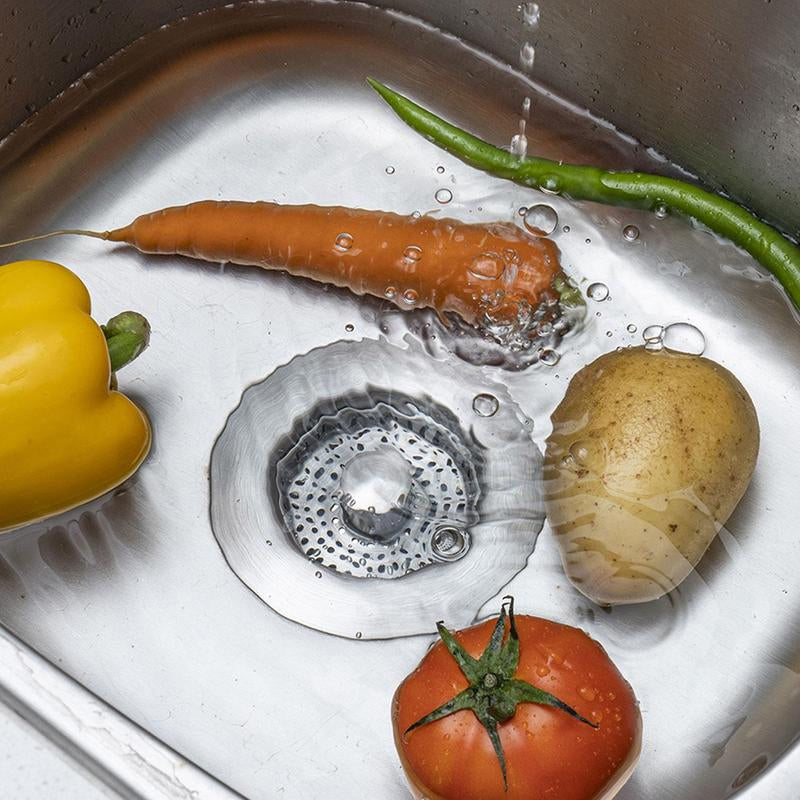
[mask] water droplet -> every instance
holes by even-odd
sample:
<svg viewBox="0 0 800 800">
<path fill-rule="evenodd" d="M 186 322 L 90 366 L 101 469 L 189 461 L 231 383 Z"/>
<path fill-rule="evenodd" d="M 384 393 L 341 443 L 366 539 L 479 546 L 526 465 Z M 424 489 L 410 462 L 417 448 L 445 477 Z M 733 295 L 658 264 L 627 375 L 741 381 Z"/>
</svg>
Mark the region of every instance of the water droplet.
<svg viewBox="0 0 800 800">
<path fill-rule="evenodd" d="M 335 248 L 341 252 L 346 252 L 353 246 L 353 237 L 347 233 L 340 233 L 335 240 Z"/>
<path fill-rule="evenodd" d="M 415 245 L 411 245 L 406 247 L 403 254 L 404 258 L 407 262 L 412 263 L 419 261 L 422 255 L 422 251 L 421 248 Z"/>
<path fill-rule="evenodd" d="M 529 42 L 525 42 L 522 46 L 520 52 L 520 63 L 523 69 L 527 71 L 531 71 L 534 65 L 535 59 L 535 46 Z"/>
<path fill-rule="evenodd" d="M 545 665 L 540 665 L 536 670 L 538 677 L 545 677 L 551 672 L 550 668 Z"/>
<path fill-rule="evenodd" d="M 518 209 L 517 213 L 520 217 L 524 217 L 528 211 L 528 207 L 526 206 L 520 206 Z"/>
<path fill-rule="evenodd" d="M 526 26 L 534 29 L 538 28 L 540 21 L 541 13 L 539 4 L 536 2 L 525 2 L 522 6 L 523 20 Z"/>
<path fill-rule="evenodd" d="M 321 579 L 322 577 L 322 573 L 321 571 L 317 571 L 315 572 L 315 576 L 317 579 Z"/>
<path fill-rule="evenodd" d="M 505 269 L 505 264 L 499 255 L 495 253 L 483 253 L 474 258 L 467 270 L 474 276 L 483 280 L 495 280 L 501 277 Z"/>
<path fill-rule="evenodd" d="M 538 204 L 527 209 L 524 216 L 524 224 L 526 229 L 535 236 L 547 236 L 553 233 L 558 224 L 558 216 L 556 211 L 551 206 L 544 204 Z"/>
<path fill-rule="evenodd" d="M 637 326 L 634 324 L 629 324 L 627 327 L 627 331 L 632 334 L 637 332 Z"/>
<path fill-rule="evenodd" d="M 581 697 L 588 702 L 594 701 L 596 694 L 593 690 L 588 687 L 581 687 L 578 692 Z"/>
<path fill-rule="evenodd" d="M 706 346 L 705 338 L 702 332 L 696 327 L 688 323 L 674 323 L 669 325 L 663 330 L 662 341 L 664 347 L 669 350 L 696 356 L 702 355 Z"/>
<path fill-rule="evenodd" d="M 384 296 L 388 299 L 393 299 L 396 297 L 397 291 L 394 286 L 389 286 L 385 289 Z"/>
<path fill-rule="evenodd" d="M 541 181 L 539 187 L 542 192 L 549 194 L 558 194 L 561 189 L 561 181 L 559 177 L 555 175 L 547 175 Z"/>
<path fill-rule="evenodd" d="M 588 238 L 588 236 L 585 240 L 585 244 L 591 244 L 591 238 Z"/>
<path fill-rule="evenodd" d="M 491 417 L 499 410 L 499 402 L 495 396 L 487 393 L 480 393 L 473 398 L 472 406 L 474 411 L 478 416 L 485 417 Z"/>
<path fill-rule="evenodd" d="M 411 213 L 411 217 L 415 219 L 419 219 L 421 217 L 421 213 L 417 210 L 416 210 Z"/>
<path fill-rule="evenodd" d="M 345 325 L 345 331 L 348 332 L 353 332 L 354 330 L 354 325 L 349 323 Z"/>
<path fill-rule="evenodd" d="M 591 299 L 597 302 L 604 302 L 609 296 L 609 289 L 604 283 L 596 282 L 590 285 L 587 290 L 587 296 Z"/>
<path fill-rule="evenodd" d="M 563 232 L 567 233 L 570 232 L 570 226 L 568 225 L 564 225 L 562 229 L 563 231 Z"/>
<path fill-rule="evenodd" d="M 391 165 L 388 165 L 385 169 L 386 174 L 387 174 L 391 175 L 395 173 L 395 167 Z"/>
<path fill-rule="evenodd" d="M 539 358 L 540 362 L 547 366 L 554 366 L 560 361 L 560 356 L 558 352 L 550 348 L 546 348 L 541 351 Z"/>
<path fill-rule="evenodd" d="M 632 242 L 638 239 L 640 232 L 637 226 L 631 225 L 626 225 L 623 229 L 623 236 L 626 241 Z"/>
<path fill-rule="evenodd" d="M 513 135 L 511 140 L 510 149 L 511 154 L 523 159 L 527 153 L 528 143 L 527 136 L 523 132 Z"/>
<path fill-rule="evenodd" d="M 405 304 L 411 305 L 415 304 L 419 298 L 418 292 L 413 289 L 408 289 L 403 292 L 402 298 Z"/>
<path fill-rule="evenodd" d="M 609 338 L 611 338 L 613 336 L 613 332 L 610 330 L 606 332 L 606 336 Z"/>
<path fill-rule="evenodd" d="M 664 219 L 668 214 L 668 210 L 667 206 L 663 203 L 658 203 L 654 209 L 654 213 L 657 219 Z"/>
<path fill-rule="evenodd" d="M 442 174 L 445 172 L 445 167 L 441 165 L 439 165 L 438 167 L 437 165 L 436 171 L 437 173 Z"/>
<path fill-rule="evenodd" d="M 453 197 L 452 193 L 449 189 L 445 188 L 441 188 L 436 191 L 435 196 L 436 201 L 442 204 L 446 204 L 452 201 Z"/>
<path fill-rule="evenodd" d="M 357 633 L 356 631 L 355 638 L 357 639 L 361 639 L 363 634 L 361 633 L 363 632 L 358 631 Z"/>
</svg>

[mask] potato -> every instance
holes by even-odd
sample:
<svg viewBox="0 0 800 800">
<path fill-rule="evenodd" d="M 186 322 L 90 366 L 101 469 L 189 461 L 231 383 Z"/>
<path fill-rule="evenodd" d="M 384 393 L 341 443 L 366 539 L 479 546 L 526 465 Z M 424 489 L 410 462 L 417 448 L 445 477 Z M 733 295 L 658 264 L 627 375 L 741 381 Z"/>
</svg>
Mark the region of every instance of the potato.
<svg viewBox="0 0 800 800">
<path fill-rule="evenodd" d="M 562 401 L 552 415 L 553 430 L 547 442 L 544 479 L 548 515 L 559 544 L 565 572 L 574 585 L 589 598 L 602 605 L 637 603 L 657 599 L 680 584 L 697 564 L 744 494 L 755 468 L 759 439 L 758 421 L 750 396 L 732 373 L 709 359 L 662 350 L 653 352 L 641 347 L 605 354 L 579 371 L 573 378 Z"/>
</svg>

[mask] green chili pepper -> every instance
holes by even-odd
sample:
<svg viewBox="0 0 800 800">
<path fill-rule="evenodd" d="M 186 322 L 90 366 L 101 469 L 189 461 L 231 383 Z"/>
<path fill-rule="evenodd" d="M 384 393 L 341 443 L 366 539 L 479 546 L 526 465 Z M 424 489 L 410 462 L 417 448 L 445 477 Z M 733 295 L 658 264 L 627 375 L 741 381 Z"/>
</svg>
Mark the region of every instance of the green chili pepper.
<svg viewBox="0 0 800 800">
<path fill-rule="evenodd" d="M 588 200 L 610 205 L 642 208 L 652 210 L 662 207 L 683 213 L 746 250 L 777 278 L 796 307 L 800 310 L 800 249 L 776 230 L 734 202 L 681 180 L 639 172 L 607 171 L 596 167 L 567 164 L 537 157 L 521 158 L 492 145 L 449 123 L 405 97 L 368 77 L 369 83 L 404 122 L 433 142 L 477 168 L 526 186 L 561 195 L 576 200 Z"/>
</svg>

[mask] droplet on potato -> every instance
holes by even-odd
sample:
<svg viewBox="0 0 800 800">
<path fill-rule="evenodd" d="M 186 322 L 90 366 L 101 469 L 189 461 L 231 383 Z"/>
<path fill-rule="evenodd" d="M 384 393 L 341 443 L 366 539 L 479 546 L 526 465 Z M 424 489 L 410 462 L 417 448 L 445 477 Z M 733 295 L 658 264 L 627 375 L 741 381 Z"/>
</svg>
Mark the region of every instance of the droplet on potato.
<svg viewBox="0 0 800 800">
<path fill-rule="evenodd" d="M 744 494 L 752 476 L 758 451 L 759 431 L 755 408 L 745 389 L 731 372 L 709 359 L 667 351 L 651 352 L 642 347 L 605 354 L 576 373 L 552 417 L 553 431 L 547 442 L 544 478 L 549 519 L 557 538 L 566 575 L 583 594 L 603 606 L 655 600 L 678 586 L 695 567 Z"/>
</svg>

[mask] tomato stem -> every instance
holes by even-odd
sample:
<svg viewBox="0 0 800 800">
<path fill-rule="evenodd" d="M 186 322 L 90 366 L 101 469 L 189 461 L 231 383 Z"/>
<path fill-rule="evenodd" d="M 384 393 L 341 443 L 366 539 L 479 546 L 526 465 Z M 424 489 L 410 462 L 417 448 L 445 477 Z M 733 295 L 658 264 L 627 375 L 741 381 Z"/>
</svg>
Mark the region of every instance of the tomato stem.
<svg viewBox="0 0 800 800">
<path fill-rule="evenodd" d="M 508 595 L 504 600 L 489 643 L 480 658 L 476 659 L 469 654 L 441 621 L 437 625 L 442 640 L 469 683 L 469 687 L 407 728 L 406 733 L 462 710 L 471 710 L 487 731 L 500 764 L 504 787 L 508 790 L 507 767 L 497 726 L 511 719 L 520 703 L 532 703 L 553 706 L 595 729 L 599 727 L 582 716 L 574 709 L 553 695 L 515 677 L 519 661 L 519 638 L 514 617 L 514 598 Z"/>
</svg>

